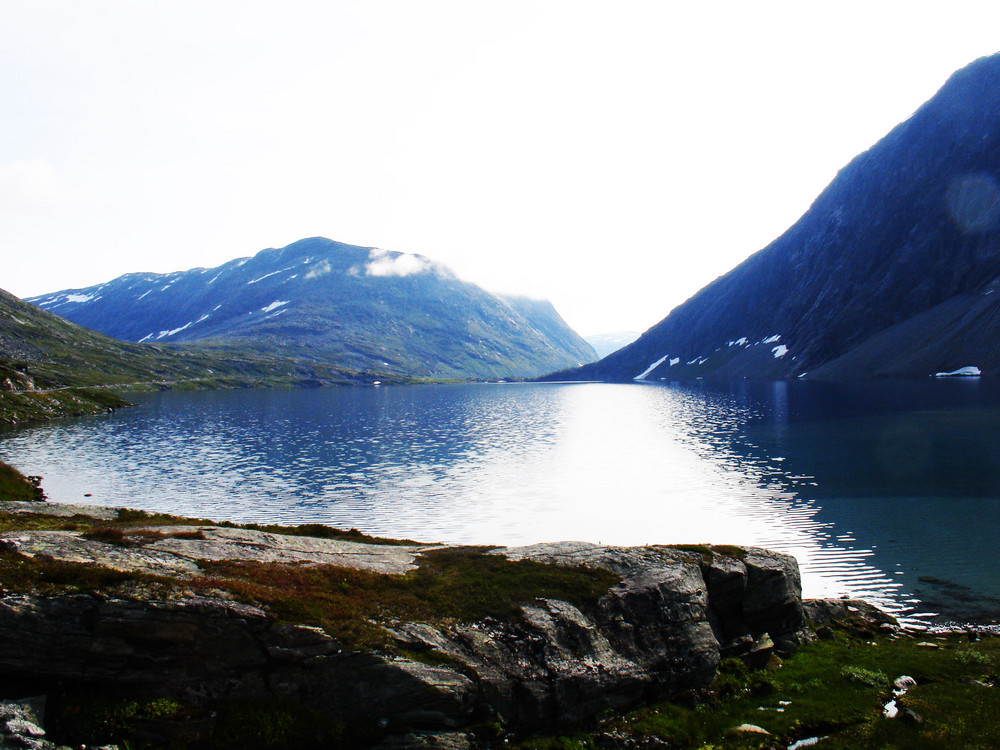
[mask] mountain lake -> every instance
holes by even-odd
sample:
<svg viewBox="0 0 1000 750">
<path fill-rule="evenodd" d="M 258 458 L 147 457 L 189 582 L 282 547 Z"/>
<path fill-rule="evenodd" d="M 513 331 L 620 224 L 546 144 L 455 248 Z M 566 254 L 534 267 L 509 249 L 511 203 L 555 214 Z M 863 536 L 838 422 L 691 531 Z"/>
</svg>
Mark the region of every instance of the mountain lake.
<svg viewBox="0 0 1000 750">
<path fill-rule="evenodd" d="M 455 543 L 517 545 L 572 539 L 608 544 L 744 544 L 781 550 L 799 558 L 805 596 L 857 596 L 881 605 L 912 623 L 947 620 L 988 622 L 1000 617 L 1000 384 L 979 377 L 837 384 L 802 381 L 762 383 L 488 384 L 133 394 L 138 406 L 104 417 L 61 420 L 0 433 L 0 457 L 26 474 L 43 475 L 43 487 L 52 501 L 114 505 L 236 522 L 328 524 L 378 535 Z"/>
</svg>

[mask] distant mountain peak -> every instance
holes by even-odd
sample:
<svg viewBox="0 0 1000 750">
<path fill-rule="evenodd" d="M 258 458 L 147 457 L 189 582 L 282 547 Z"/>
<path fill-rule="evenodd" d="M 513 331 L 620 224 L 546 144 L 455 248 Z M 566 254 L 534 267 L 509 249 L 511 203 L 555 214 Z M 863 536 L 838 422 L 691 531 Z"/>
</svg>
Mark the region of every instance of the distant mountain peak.
<svg viewBox="0 0 1000 750">
<path fill-rule="evenodd" d="M 321 360 L 344 367 L 431 378 L 475 378 L 528 377 L 594 360 L 593 349 L 567 326 L 549 304 L 511 303 L 457 278 L 444 265 L 420 255 L 346 244 L 315 236 L 209 268 L 162 274 L 128 274 L 95 287 L 67 290 L 34 297 L 30 301 L 82 325 L 128 341 L 172 343 L 194 341 L 223 345 L 237 344 L 259 352 Z"/>
</svg>

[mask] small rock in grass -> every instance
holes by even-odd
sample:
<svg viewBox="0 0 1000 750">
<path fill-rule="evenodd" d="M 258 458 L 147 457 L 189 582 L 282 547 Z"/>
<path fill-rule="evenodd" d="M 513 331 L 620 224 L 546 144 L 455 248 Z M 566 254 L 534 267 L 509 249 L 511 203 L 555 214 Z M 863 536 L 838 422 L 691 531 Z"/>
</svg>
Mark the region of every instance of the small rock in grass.
<svg viewBox="0 0 1000 750">
<path fill-rule="evenodd" d="M 24 719 L 11 719 L 3 723 L 3 729 L 6 734 L 31 737 L 45 737 L 45 730 L 36 724 Z"/>
<path fill-rule="evenodd" d="M 745 723 L 733 728 L 729 731 L 732 733 L 740 733 L 757 734 L 770 735 L 770 732 L 759 726 L 751 724 Z"/>
<path fill-rule="evenodd" d="M 924 641 L 918 643 L 914 645 L 918 648 L 933 649 L 937 649 L 941 648 L 940 644 Z"/>
<path fill-rule="evenodd" d="M 982 681 L 971 678 L 960 678 L 958 681 L 959 684 L 969 685 L 979 687 L 991 687 L 990 685 Z"/>
<path fill-rule="evenodd" d="M 917 684 L 916 680 L 912 677 L 908 675 L 902 675 L 894 680 L 894 687 L 901 690 L 916 686 Z"/>
<path fill-rule="evenodd" d="M 902 708 L 899 713 L 898 716 L 901 720 L 907 723 L 919 726 L 924 724 L 925 720 L 921 715 L 909 708 Z"/>
</svg>

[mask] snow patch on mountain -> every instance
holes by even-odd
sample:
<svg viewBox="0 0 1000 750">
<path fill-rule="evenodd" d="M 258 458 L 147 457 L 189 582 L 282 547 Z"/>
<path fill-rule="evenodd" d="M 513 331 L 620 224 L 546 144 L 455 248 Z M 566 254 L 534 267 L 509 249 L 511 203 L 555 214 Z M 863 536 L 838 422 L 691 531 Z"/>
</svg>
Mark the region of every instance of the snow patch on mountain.
<svg viewBox="0 0 1000 750">
<path fill-rule="evenodd" d="M 247 286 L 255 284 L 268 278 L 293 269 L 295 267 L 292 266 L 269 273 L 264 275 L 260 277 L 247 282 Z"/>
<path fill-rule="evenodd" d="M 636 376 L 632 379 L 638 381 L 640 380 L 644 380 L 649 374 L 663 363 L 669 357 L 669 353 L 653 363 L 645 370 L 641 373 Z"/>
<path fill-rule="evenodd" d="M 981 376 L 981 369 L 976 366 L 966 366 L 950 372 L 941 372 L 935 373 L 934 377 L 938 378 L 947 377 L 976 377 Z"/>
</svg>

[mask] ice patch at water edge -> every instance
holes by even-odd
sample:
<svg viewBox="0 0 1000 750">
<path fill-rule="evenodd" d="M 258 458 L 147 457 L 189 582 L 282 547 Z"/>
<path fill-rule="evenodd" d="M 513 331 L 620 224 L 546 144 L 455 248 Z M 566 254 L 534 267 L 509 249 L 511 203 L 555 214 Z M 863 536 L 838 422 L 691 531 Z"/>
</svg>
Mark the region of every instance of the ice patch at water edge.
<svg viewBox="0 0 1000 750">
<path fill-rule="evenodd" d="M 268 313 L 284 305 L 288 304 L 291 300 L 284 300 L 282 301 L 275 301 L 271 303 L 265 307 L 261 308 L 261 312 Z"/>
<path fill-rule="evenodd" d="M 774 358 L 781 358 L 785 356 L 788 352 L 788 347 L 785 345 L 778 345 L 772 349 L 772 353 Z"/>
<path fill-rule="evenodd" d="M 973 366 L 966 366 L 950 372 L 939 372 L 932 376 L 938 378 L 945 377 L 977 377 L 982 375 L 980 368 Z"/>
<path fill-rule="evenodd" d="M 669 357 L 669 353 L 656 361 L 652 364 L 645 370 L 641 373 L 633 378 L 633 380 L 644 380 L 649 374 L 663 363 Z"/>
</svg>

